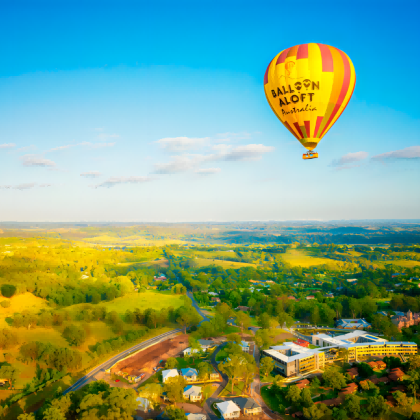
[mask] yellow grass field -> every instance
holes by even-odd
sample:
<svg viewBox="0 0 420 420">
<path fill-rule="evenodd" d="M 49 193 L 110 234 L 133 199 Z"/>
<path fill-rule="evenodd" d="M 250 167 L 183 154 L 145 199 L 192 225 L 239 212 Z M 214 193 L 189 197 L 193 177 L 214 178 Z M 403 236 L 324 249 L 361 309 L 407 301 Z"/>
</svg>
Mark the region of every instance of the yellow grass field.
<svg viewBox="0 0 420 420">
<path fill-rule="evenodd" d="M 237 269 L 243 267 L 256 267 L 256 265 L 255 264 L 236 262 L 221 260 L 215 259 L 195 258 L 194 260 L 198 265 L 198 267 L 208 266 L 213 264 L 219 266 L 223 267 L 225 269 L 230 269 L 228 268 Z"/>
<path fill-rule="evenodd" d="M 325 258 L 312 257 L 306 254 L 305 251 L 296 249 L 288 249 L 286 253 L 280 254 L 283 260 L 293 266 L 307 267 L 325 264 L 337 266 L 337 261 L 331 259 Z"/>
<path fill-rule="evenodd" d="M 175 239 L 170 239 L 156 240 L 150 239 L 140 236 L 129 236 L 120 238 L 108 235 L 101 235 L 94 237 L 88 238 L 84 238 L 85 242 L 93 244 L 113 246 L 162 246 L 170 244 L 181 244 L 185 242 Z"/>
<path fill-rule="evenodd" d="M 419 261 L 409 260 L 396 260 L 392 261 L 376 261 L 373 263 L 377 263 L 384 267 L 386 265 L 392 264 L 394 266 L 404 267 L 411 268 L 420 266 L 420 262 Z"/>
<path fill-rule="evenodd" d="M 97 306 L 101 306 L 106 307 L 108 312 L 115 311 L 123 315 L 128 310 L 134 310 L 135 308 L 139 308 L 143 310 L 147 308 L 152 308 L 158 310 L 171 306 L 175 308 L 182 306 L 183 302 L 181 299 L 181 295 L 177 295 L 165 294 L 149 290 L 142 293 L 132 293 L 123 297 L 117 298 L 112 301 L 99 303 Z M 74 305 L 68 308 L 69 311 L 76 312 L 83 308 L 87 304 L 81 303 L 83 304 Z"/>
<path fill-rule="evenodd" d="M 19 295 L 14 296 L 9 299 L 0 297 L 0 301 L 6 300 L 10 300 L 11 306 L 8 308 L 4 308 L 0 306 L 0 328 L 4 328 L 9 327 L 5 320 L 6 316 L 7 317 L 13 316 L 14 313 L 20 312 L 27 310 L 32 312 L 39 311 L 44 308 L 48 308 L 48 304 L 46 300 L 35 296 L 31 293 L 27 292 L 26 293 Z"/>
</svg>

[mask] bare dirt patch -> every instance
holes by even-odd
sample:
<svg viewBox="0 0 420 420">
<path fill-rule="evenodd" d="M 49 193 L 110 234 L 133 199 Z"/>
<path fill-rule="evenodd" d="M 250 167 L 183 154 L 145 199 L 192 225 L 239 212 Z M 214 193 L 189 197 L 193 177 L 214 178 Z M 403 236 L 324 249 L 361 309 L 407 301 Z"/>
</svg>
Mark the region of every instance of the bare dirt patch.
<svg viewBox="0 0 420 420">
<path fill-rule="evenodd" d="M 188 339 L 188 335 L 180 335 L 173 338 L 154 345 L 138 353 L 127 359 L 120 362 L 112 368 L 112 374 L 121 371 L 127 372 L 130 375 L 138 375 L 143 372 L 146 373 L 153 374 L 153 367 L 158 366 L 161 360 L 160 366 L 164 366 L 166 360 L 170 357 L 175 357 L 180 355 L 182 351 L 189 346 Z"/>
</svg>

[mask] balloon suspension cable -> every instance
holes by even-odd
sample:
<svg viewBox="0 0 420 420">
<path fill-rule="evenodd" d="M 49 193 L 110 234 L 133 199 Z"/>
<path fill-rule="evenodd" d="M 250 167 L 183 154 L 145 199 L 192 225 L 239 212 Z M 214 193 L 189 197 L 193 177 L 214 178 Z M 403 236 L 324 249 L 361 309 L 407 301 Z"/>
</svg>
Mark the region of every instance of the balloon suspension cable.
<svg viewBox="0 0 420 420">
<path fill-rule="evenodd" d="M 318 153 L 313 151 L 308 151 L 307 153 L 303 154 L 303 159 L 311 159 L 318 158 Z"/>
</svg>

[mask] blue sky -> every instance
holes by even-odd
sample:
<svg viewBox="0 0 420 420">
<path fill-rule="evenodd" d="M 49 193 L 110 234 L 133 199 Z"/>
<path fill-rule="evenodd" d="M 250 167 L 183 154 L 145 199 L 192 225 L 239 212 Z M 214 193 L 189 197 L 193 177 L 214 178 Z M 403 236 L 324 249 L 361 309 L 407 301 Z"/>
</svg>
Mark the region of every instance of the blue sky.
<svg viewBox="0 0 420 420">
<path fill-rule="evenodd" d="M 420 138 L 419 103 L 415 87 L 419 66 L 418 2 L 305 2 L 209 1 L 21 2 L 0 4 L 0 33 L 3 41 L 0 65 L 0 221 L 205 221 L 420 218 Z M 282 49 L 305 42 L 321 42 L 344 50 L 354 62 L 357 78 L 355 91 L 348 107 L 317 148 L 320 159 L 302 161 L 303 148 L 275 117 L 265 99 L 262 79 L 268 63 Z"/>
</svg>

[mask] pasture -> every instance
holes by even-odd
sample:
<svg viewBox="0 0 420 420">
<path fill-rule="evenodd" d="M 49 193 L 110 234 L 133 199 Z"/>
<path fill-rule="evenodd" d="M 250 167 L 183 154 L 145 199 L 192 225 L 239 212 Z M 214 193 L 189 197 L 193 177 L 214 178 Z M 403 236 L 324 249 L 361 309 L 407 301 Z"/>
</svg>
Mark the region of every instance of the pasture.
<svg viewBox="0 0 420 420">
<path fill-rule="evenodd" d="M 292 266 L 296 266 L 307 267 L 325 264 L 332 265 L 336 267 L 337 265 L 337 261 L 331 259 L 325 258 L 313 257 L 307 254 L 304 250 L 294 249 L 288 249 L 286 253 L 280 254 L 282 259 L 287 263 L 288 263 Z"/>
<path fill-rule="evenodd" d="M 140 293 L 134 292 L 125 296 L 117 298 L 111 301 L 103 301 L 95 306 L 105 307 L 108 312 L 115 311 L 120 314 L 124 314 L 128 310 L 133 310 L 137 308 L 144 310 L 147 308 L 151 308 L 158 310 L 172 306 L 175 308 L 182 306 L 183 302 L 180 295 L 165 294 L 151 290 Z M 76 312 L 90 305 L 85 303 L 74 305 L 68 308 L 72 312 Z"/>
<path fill-rule="evenodd" d="M 215 265 L 220 266 L 225 269 L 236 269 L 244 267 L 256 267 L 256 265 L 254 264 L 238 262 L 229 261 L 214 259 L 199 258 L 195 258 L 193 261 L 197 264 L 197 267 L 202 267 L 209 266 L 214 264 Z"/>
</svg>

